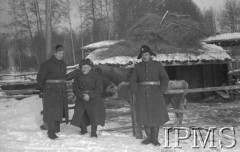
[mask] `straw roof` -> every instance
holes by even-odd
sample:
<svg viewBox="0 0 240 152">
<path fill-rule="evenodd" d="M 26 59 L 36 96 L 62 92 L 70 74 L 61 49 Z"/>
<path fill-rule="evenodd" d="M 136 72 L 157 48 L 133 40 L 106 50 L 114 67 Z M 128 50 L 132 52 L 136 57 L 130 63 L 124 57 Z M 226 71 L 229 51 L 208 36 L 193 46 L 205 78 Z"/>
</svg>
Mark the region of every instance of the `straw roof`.
<svg viewBox="0 0 240 152">
<path fill-rule="evenodd" d="M 139 53 L 140 47 L 144 44 L 149 46 L 157 55 L 156 60 L 166 63 L 166 64 L 176 62 L 186 63 L 190 61 L 194 62 L 209 61 L 224 61 L 231 60 L 231 57 L 220 47 L 214 45 L 206 44 L 201 44 L 201 39 L 205 36 L 198 23 L 194 21 L 189 18 L 179 18 L 172 16 L 164 18 L 160 16 L 150 14 L 146 16 L 141 19 L 134 25 L 129 29 L 129 34 L 128 38 L 124 41 L 120 41 L 112 45 L 105 48 L 97 48 L 94 52 L 90 53 L 87 57 L 93 60 L 97 64 L 113 64 L 128 65 L 132 65 L 139 61 L 135 58 Z"/>
<path fill-rule="evenodd" d="M 181 52 L 179 53 L 175 52 L 159 53 L 160 52 L 156 50 L 152 50 L 156 53 L 157 53 L 157 57 L 153 58 L 155 60 L 160 61 L 164 64 L 168 65 L 187 64 L 192 64 L 215 63 L 223 63 L 227 62 L 231 60 L 231 58 L 223 48 L 215 45 L 210 44 L 202 43 L 201 48 L 196 50 L 196 51 L 185 52 Z M 119 47 L 114 47 L 114 51 L 112 48 L 101 48 L 96 50 L 88 55 L 87 58 L 90 58 L 96 64 L 108 64 L 113 65 L 132 66 L 136 63 L 140 62 L 141 60 L 136 59 L 139 52 L 138 50 L 133 51 L 128 49 L 132 49 L 131 44 L 132 43 L 124 42 L 127 43 L 121 47 L 119 43 L 117 46 Z M 130 46 L 126 45 L 127 44 L 131 45 Z M 121 44 L 124 44 L 122 41 Z"/>
</svg>

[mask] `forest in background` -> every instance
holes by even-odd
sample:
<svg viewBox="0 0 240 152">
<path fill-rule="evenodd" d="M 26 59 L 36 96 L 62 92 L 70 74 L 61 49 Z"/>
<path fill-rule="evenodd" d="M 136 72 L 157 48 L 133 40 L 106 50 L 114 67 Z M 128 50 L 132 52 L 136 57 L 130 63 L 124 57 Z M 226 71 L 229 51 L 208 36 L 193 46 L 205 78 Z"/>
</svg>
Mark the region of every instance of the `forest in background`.
<svg viewBox="0 0 240 152">
<path fill-rule="evenodd" d="M 65 59 L 68 65 L 77 64 L 81 58 L 81 47 L 94 42 L 105 40 L 112 40 L 129 39 L 129 30 L 142 18 L 150 14 L 162 16 L 168 11 L 171 16 L 171 14 L 180 15 L 189 15 L 193 22 L 197 22 L 201 27 L 199 29 L 207 36 L 214 35 L 218 33 L 235 32 L 240 32 L 240 0 L 230 0 L 225 3 L 223 10 L 217 11 L 211 8 L 202 12 L 192 0 L 52 0 L 52 30 L 53 45 L 60 43 L 64 45 L 66 52 Z M 9 24 L 5 25 L 7 32 L 5 33 L 0 33 L 0 70 L 25 70 L 31 68 L 38 68 L 40 64 L 46 60 L 45 53 L 45 1 L 41 0 L 8 0 L 8 13 L 11 18 Z M 77 29 L 73 29 L 73 19 L 71 15 L 72 8 L 77 8 L 79 24 Z"/>
</svg>

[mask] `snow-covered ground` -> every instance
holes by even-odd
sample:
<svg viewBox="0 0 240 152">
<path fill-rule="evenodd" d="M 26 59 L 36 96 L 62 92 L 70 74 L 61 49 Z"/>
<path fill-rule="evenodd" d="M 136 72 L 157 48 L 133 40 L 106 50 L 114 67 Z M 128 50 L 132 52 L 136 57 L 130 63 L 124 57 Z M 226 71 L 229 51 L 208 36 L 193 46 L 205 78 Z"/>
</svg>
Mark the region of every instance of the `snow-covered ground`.
<svg viewBox="0 0 240 152">
<path fill-rule="evenodd" d="M 203 151 L 207 152 L 211 151 L 224 152 L 224 151 L 235 152 L 239 151 L 240 147 L 238 143 L 236 147 L 230 150 L 217 148 L 213 149 L 203 148 L 193 150 L 191 147 L 192 145 L 192 138 L 191 138 L 180 143 L 183 148 L 171 148 L 169 149 L 163 148 L 164 142 L 164 131 L 160 130 L 159 139 L 162 144 L 161 148 L 150 145 L 145 146 L 140 143 L 143 140 L 135 139 L 132 135 L 131 129 L 119 131 L 120 130 L 112 131 L 104 131 L 104 129 L 128 126 L 130 125 L 129 107 L 125 107 L 118 109 L 108 109 L 107 114 L 108 118 L 104 127 L 99 127 L 98 138 L 90 138 L 90 134 L 84 135 L 79 134 L 80 129 L 69 124 L 61 124 L 61 132 L 57 134 L 60 137 L 56 140 L 51 140 L 47 138 L 47 132 L 39 129 L 39 127 L 42 123 L 40 112 L 42 109 L 41 99 L 37 96 L 33 96 L 22 100 L 6 99 L 0 99 L 0 151 L 2 152 L 33 151 L 58 151 L 62 152 L 69 151 L 79 152 L 83 151 L 90 152 L 132 152 L 157 152 L 164 151 L 173 152 Z M 212 125 L 217 125 L 215 122 L 207 124 L 209 117 L 204 119 L 205 124 L 199 119 L 196 120 L 192 114 L 185 117 L 184 123 L 190 120 L 185 118 L 191 116 L 194 121 L 196 126 L 202 127 Z M 175 141 L 173 133 L 170 133 L 170 145 L 174 146 Z M 238 131 L 240 130 L 238 126 L 235 126 L 236 134 L 239 135 Z M 121 116 L 117 116 L 118 113 L 124 113 Z"/>
</svg>

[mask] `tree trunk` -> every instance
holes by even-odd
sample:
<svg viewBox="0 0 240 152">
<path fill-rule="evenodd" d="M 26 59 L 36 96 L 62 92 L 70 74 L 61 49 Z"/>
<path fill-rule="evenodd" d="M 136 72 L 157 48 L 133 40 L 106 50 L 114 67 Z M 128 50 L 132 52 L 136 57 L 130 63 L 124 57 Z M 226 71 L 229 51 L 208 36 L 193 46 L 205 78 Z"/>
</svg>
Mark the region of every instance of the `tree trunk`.
<svg viewBox="0 0 240 152">
<path fill-rule="evenodd" d="M 45 0 L 46 10 L 46 58 L 49 59 L 52 55 L 52 47 L 51 49 L 52 45 L 52 27 L 51 12 L 51 0 Z"/>
<path fill-rule="evenodd" d="M 95 0 L 91 0 L 91 6 L 92 20 L 93 24 L 92 33 L 92 37 L 94 42 L 97 41 L 96 35 L 97 35 L 96 31 L 97 33 L 96 29 L 96 25 L 95 10 Z"/>
<path fill-rule="evenodd" d="M 75 63 L 73 63 L 75 66 L 76 62 L 75 53 L 74 40 L 73 33 L 72 24 L 71 15 L 70 17 L 71 10 L 70 1 L 68 0 L 67 2 L 68 16 L 69 25 L 70 29 L 71 41 L 71 45 L 73 57 L 73 62 Z"/>
<path fill-rule="evenodd" d="M 11 42 L 9 42 L 8 51 L 8 55 L 7 53 L 8 57 L 8 71 L 13 72 L 17 71 L 16 70 L 15 61 L 15 57 L 14 53 L 15 55 L 14 51 L 15 53 L 13 46 Z"/>
</svg>

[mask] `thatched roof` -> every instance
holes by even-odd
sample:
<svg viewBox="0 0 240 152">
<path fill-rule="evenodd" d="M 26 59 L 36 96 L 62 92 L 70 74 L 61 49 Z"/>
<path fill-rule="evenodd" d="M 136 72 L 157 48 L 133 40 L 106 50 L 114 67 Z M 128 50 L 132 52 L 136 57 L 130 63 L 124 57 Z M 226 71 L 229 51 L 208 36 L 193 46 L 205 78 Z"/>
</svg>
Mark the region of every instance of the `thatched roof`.
<svg viewBox="0 0 240 152">
<path fill-rule="evenodd" d="M 234 33 L 226 33 L 213 36 L 207 38 L 202 40 L 202 41 L 207 43 L 210 44 L 215 44 L 219 46 L 225 47 L 232 46 L 240 46 L 240 33 L 236 32 Z"/>
<path fill-rule="evenodd" d="M 157 60 L 167 64 L 172 63 L 178 62 L 187 63 L 190 61 L 196 63 L 203 61 L 203 62 L 216 61 L 223 61 L 232 59 L 222 48 L 214 45 L 201 44 L 201 40 L 206 35 L 202 30 L 201 32 L 200 24 L 194 21 L 189 18 L 180 18 L 173 16 L 167 16 L 165 19 L 164 17 L 150 14 L 146 16 L 141 19 L 134 25 L 129 29 L 129 36 L 125 41 L 121 41 L 110 46 L 103 48 L 97 48 L 94 52 L 90 53 L 87 57 L 93 60 L 97 64 L 102 64 L 106 63 L 111 64 L 130 65 L 139 61 L 135 58 L 139 53 L 140 47 L 144 44 L 149 46 L 158 55 L 156 59 Z"/>
<path fill-rule="evenodd" d="M 158 56 L 153 59 L 159 61 L 160 61 L 164 64 L 168 65 L 187 64 L 193 64 L 214 63 L 212 62 L 223 63 L 227 62 L 232 59 L 231 58 L 227 53 L 227 51 L 222 48 L 218 46 L 204 43 L 202 43 L 200 49 L 182 52 L 163 52 L 156 50 L 152 49 L 157 55 Z M 138 62 L 142 61 L 141 60 L 137 60 L 137 56 L 139 52 L 139 48 L 134 45 L 134 48 L 132 43 L 124 42 L 126 43 L 122 42 L 114 46 L 113 46 L 109 48 L 101 48 L 96 50 L 88 55 L 87 58 L 90 58 L 96 64 L 101 64 L 120 65 L 124 66 L 127 65 L 131 66 Z M 131 50 L 131 49 L 135 49 L 136 50 Z"/>
<path fill-rule="evenodd" d="M 185 18 L 173 16 L 165 16 L 167 17 L 150 14 L 141 19 L 132 26 L 129 31 L 129 40 L 133 42 L 137 42 L 148 43 L 153 46 L 159 48 L 156 50 L 161 50 L 161 48 L 160 48 L 163 44 L 168 45 L 174 47 L 180 51 L 182 47 L 183 49 L 188 48 L 199 47 L 199 40 L 206 36 L 205 32 L 201 30 L 201 28 L 200 24 L 194 21 L 189 18 Z"/>
<path fill-rule="evenodd" d="M 217 42 L 222 41 L 228 41 L 235 40 L 233 41 L 238 40 L 240 40 L 240 33 L 238 32 L 234 32 L 236 33 L 228 33 L 220 34 L 213 36 L 207 38 L 202 41 L 204 42 L 208 43 L 206 42 L 210 42 L 219 41 Z"/>
</svg>

